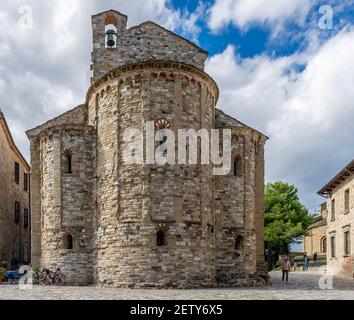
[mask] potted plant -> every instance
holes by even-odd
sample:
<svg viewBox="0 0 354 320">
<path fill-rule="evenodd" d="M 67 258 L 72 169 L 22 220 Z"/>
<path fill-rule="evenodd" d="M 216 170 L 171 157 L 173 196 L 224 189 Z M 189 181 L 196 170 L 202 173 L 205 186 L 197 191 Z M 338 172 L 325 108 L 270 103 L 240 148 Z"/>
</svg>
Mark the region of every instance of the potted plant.
<svg viewBox="0 0 354 320">
<path fill-rule="evenodd" d="M 0 284 L 6 281 L 7 279 L 7 269 L 6 271 L 7 262 L 5 261 L 1 261 L 0 259 Z"/>
</svg>

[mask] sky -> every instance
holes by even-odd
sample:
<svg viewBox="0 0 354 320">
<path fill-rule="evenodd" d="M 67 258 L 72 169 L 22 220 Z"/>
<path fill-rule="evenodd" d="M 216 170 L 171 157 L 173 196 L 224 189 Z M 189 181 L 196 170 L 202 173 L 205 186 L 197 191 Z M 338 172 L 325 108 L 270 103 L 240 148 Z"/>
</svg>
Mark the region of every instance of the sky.
<svg viewBox="0 0 354 320">
<path fill-rule="evenodd" d="M 209 52 L 205 70 L 218 82 L 220 90 L 219 108 L 270 137 L 266 147 L 266 182 L 283 181 L 296 185 L 302 202 L 312 213 L 324 199 L 315 193 L 354 157 L 354 0 L 208 0 L 204 1 L 194 0 L 50 0 L 13 0 L 0 3 L 0 106 L 6 117 L 17 145 L 29 161 L 29 142 L 24 132 L 84 102 L 86 93 L 90 83 L 90 55 L 92 47 L 91 15 L 109 9 L 115 9 L 129 16 L 128 27 L 151 20 L 194 42 Z"/>
</svg>

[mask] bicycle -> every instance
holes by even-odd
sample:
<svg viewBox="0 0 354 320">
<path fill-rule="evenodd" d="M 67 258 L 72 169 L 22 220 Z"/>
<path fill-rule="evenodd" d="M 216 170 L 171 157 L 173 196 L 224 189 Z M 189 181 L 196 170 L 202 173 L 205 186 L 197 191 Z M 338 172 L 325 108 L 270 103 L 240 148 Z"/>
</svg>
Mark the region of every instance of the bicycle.
<svg viewBox="0 0 354 320">
<path fill-rule="evenodd" d="M 52 285 L 60 286 L 64 286 L 65 284 L 65 275 L 61 272 L 59 268 L 54 272 L 54 273 L 51 280 L 52 280 Z"/>
</svg>

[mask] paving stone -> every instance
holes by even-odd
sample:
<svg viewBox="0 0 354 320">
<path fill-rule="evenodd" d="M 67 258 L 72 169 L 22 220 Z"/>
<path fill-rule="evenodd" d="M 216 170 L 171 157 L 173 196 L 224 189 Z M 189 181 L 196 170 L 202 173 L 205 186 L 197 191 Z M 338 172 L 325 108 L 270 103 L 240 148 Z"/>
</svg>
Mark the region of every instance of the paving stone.
<svg viewBox="0 0 354 320">
<path fill-rule="evenodd" d="M 290 273 L 290 280 L 288 284 L 281 283 L 281 272 L 273 272 L 270 276 L 274 285 L 265 287 L 254 288 L 210 289 L 186 290 L 168 289 L 170 290 L 161 289 L 157 290 L 153 289 L 146 290 L 136 289 L 117 289 L 93 287 L 60 287 L 34 286 L 33 290 L 19 290 L 18 286 L 12 286 L 4 285 L 0 286 L 0 299 L 49 300 L 55 300 L 59 299 L 66 300 L 144 300 L 148 299 L 159 300 L 211 300 L 215 299 L 224 300 L 354 300 L 354 279 L 350 279 L 336 276 L 333 279 L 333 290 L 321 290 L 319 286 L 319 280 L 324 275 L 316 273 L 304 273 L 298 272 L 294 273 Z"/>
</svg>

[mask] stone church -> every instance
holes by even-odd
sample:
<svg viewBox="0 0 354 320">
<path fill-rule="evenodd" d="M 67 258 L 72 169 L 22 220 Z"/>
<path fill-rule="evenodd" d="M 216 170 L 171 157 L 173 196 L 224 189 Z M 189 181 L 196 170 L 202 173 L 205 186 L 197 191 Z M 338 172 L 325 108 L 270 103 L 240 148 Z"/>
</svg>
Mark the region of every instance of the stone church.
<svg viewBox="0 0 354 320">
<path fill-rule="evenodd" d="M 113 287 L 167 287 L 188 288 L 249 285 L 256 284 L 264 267 L 263 229 L 264 221 L 264 147 L 268 137 L 215 108 L 220 94 L 217 85 L 203 69 L 208 53 L 187 40 L 150 21 L 127 29 L 127 16 L 112 10 L 92 16 L 93 39 L 92 66 L 93 76 L 85 103 L 27 132 L 31 145 L 32 264 L 38 267 L 61 268 L 69 283 L 77 285 L 94 284 Z M 211 164 L 184 165 L 126 164 L 122 156 L 127 144 L 123 136 L 126 129 L 134 127 L 143 131 L 147 121 L 154 121 L 156 129 L 169 128 L 174 131 L 181 129 L 232 129 L 232 168 L 227 175 L 213 176 Z"/>
</svg>

